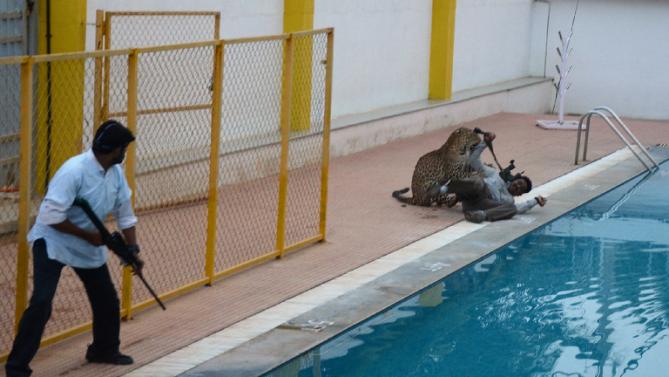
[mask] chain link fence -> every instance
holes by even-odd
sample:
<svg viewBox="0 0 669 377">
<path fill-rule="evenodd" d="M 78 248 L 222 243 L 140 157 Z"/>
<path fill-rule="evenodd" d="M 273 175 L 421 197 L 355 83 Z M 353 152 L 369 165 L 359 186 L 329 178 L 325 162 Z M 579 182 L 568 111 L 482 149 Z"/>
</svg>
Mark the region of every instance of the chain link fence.
<svg viewBox="0 0 669 377">
<path fill-rule="evenodd" d="M 20 100 L 19 96 L 20 80 L 20 66 L 17 64 L 0 66 L 0 85 L 3 89 L 0 93 L 0 200 L 4 203 L 18 191 L 18 181 L 19 123 L 20 109 L 19 104 Z"/>
<path fill-rule="evenodd" d="M 59 55 L 0 59 L 0 83 L 9 89 L 0 94 L 0 101 L 14 110 L 0 114 L 3 127 L 13 129 L 27 152 L 13 169 L 15 177 L 27 177 L 13 197 L 0 205 L 0 329 L 0 357 L 5 357 L 11 344 L 14 324 L 27 304 L 31 285 L 30 253 L 25 237 L 50 178 L 65 160 L 89 148 L 98 122 L 114 117 L 135 132 L 138 140 L 130 146 L 125 166 L 139 220 L 138 235 L 146 265 L 144 274 L 164 300 L 307 244 L 324 239 L 332 57 L 332 29 L 277 36 L 235 40 L 218 40 L 180 45 Z M 90 314 L 85 292 L 72 270 L 64 269 L 54 304 L 54 309 L 43 342 L 50 343 L 89 329 Z M 119 266 L 114 256 L 109 265 L 122 302 L 122 316 L 154 304 L 149 293 Z"/>
<path fill-rule="evenodd" d="M 204 256 L 206 241 L 208 182 L 210 173 L 209 154 L 211 141 L 212 101 L 211 83 L 213 71 L 214 44 L 202 46 L 167 50 L 149 51 L 138 54 L 138 80 L 135 207 L 141 214 L 140 242 L 146 252 L 146 273 L 160 292 L 171 292 L 203 278 Z M 143 287 L 133 291 L 133 302 L 148 301 L 151 296 Z"/>
<path fill-rule="evenodd" d="M 281 39 L 273 40 L 262 40 L 226 45 L 224 57 L 224 75 L 221 135 L 221 151 L 225 157 L 220 166 L 219 181 L 222 185 L 219 198 L 216 271 L 225 271 L 247 260 L 253 260 L 275 250 L 278 201 L 278 184 L 281 133 L 280 128 L 282 68 L 285 41 Z"/>
<path fill-rule="evenodd" d="M 17 264 L 16 241 L 16 222 L 18 218 L 18 152 L 20 105 L 20 64 L 15 64 L 0 65 L 0 85 L 3 89 L 0 93 L 0 233 L 0 342 L 4 350 L 7 345 L 11 344 L 15 317 L 16 268 Z"/>
<path fill-rule="evenodd" d="M 327 52 L 327 34 L 301 35 L 295 38 L 295 57 L 293 87 L 294 94 L 291 115 L 291 132 L 288 153 L 288 186 L 286 218 L 286 245 L 291 246 L 320 233 L 320 209 L 322 186 L 324 141 L 323 136 L 325 113 L 325 96 Z"/>
</svg>

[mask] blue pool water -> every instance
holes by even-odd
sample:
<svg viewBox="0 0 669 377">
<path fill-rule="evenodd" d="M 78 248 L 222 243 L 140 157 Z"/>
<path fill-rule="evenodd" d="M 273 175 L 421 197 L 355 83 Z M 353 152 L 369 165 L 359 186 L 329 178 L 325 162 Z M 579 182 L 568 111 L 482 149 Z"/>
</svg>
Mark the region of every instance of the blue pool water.
<svg viewBox="0 0 669 377">
<path fill-rule="evenodd" d="M 669 203 L 667 195 L 669 176 L 666 163 L 662 171 L 647 177 L 639 177 L 515 241 L 488 257 L 449 276 L 432 287 L 359 325 L 273 371 L 268 376 L 334 377 L 377 376 L 447 376 L 468 377 L 512 376 L 517 377 L 636 376 L 647 377 L 669 376 Z"/>
</svg>

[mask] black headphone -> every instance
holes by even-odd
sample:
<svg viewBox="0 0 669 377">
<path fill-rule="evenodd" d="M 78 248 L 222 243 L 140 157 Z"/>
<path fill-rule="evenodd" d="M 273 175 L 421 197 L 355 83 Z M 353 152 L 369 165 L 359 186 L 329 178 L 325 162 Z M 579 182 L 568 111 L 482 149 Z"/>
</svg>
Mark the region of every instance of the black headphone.
<svg viewBox="0 0 669 377">
<path fill-rule="evenodd" d="M 102 140 L 103 135 L 113 126 L 122 126 L 118 121 L 114 120 L 106 120 L 100 127 L 97 132 L 98 133 L 94 140 L 93 145 L 93 150 L 100 153 L 105 154 L 111 153 L 117 146 L 112 146 L 104 144 Z"/>
</svg>

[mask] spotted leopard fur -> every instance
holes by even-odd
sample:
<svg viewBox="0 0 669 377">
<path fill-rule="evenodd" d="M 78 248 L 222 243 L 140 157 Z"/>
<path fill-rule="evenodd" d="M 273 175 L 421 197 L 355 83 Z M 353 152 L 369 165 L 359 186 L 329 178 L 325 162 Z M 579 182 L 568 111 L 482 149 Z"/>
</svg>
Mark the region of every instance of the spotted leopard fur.
<svg viewBox="0 0 669 377">
<path fill-rule="evenodd" d="M 451 180 L 463 179 L 478 174 L 470 166 L 469 162 L 479 157 L 485 146 L 480 137 L 473 130 L 462 127 L 453 131 L 445 143 L 438 149 L 421 156 L 417 162 L 413 173 L 411 186 L 412 196 L 408 197 L 402 195 L 408 192 L 409 188 L 393 191 L 392 196 L 403 203 L 421 206 L 441 205 L 446 203 L 446 196 L 440 188 Z"/>
</svg>

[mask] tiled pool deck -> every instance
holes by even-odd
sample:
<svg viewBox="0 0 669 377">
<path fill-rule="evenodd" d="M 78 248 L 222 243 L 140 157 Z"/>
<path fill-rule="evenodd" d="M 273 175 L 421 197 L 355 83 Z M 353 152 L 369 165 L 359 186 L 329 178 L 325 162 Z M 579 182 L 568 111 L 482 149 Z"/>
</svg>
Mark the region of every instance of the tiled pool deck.
<svg viewBox="0 0 669 377">
<path fill-rule="evenodd" d="M 422 154 L 439 146 L 453 129 L 451 128 L 392 143 L 353 155 L 332 160 L 331 167 L 327 241 L 237 275 L 169 302 L 169 311 L 147 310 L 122 326 L 122 350 L 135 358 L 136 364 L 128 368 L 87 364 L 82 356 L 91 334 L 84 334 L 40 351 L 32 365 L 36 376 L 116 376 L 136 370 L 133 375 L 171 375 L 213 358 L 187 375 L 251 375 L 309 346 L 319 336 L 328 336 L 355 320 L 353 315 L 336 316 L 332 313 L 355 313 L 357 317 L 404 296 L 484 253 L 493 250 L 497 242 L 507 242 L 562 213 L 567 208 L 618 183 L 624 177 L 642 170 L 638 161 L 627 159 L 620 153 L 602 162 L 618 174 L 599 174 L 600 183 L 594 183 L 585 169 L 579 173 L 584 180 L 569 188 L 557 181 L 541 188 L 551 193 L 548 206 L 510 221 L 485 225 L 461 224 L 462 216 L 456 209 L 403 207 L 389 196 L 392 190 L 408 186 L 415 161 Z M 538 186 L 574 170 L 575 131 L 544 131 L 533 125 L 538 116 L 517 114 L 496 114 L 464 125 L 494 131 L 498 135 L 494 149 L 503 164 L 513 157 L 520 170 L 526 170 Z M 400 279 L 400 275 L 386 275 L 357 290 L 344 300 L 336 298 L 341 291 L 324 287 L 275 308 L 262 311 L 437 232 L 430 241 L 422 241 L 358 270 L 355 282 L 348 274 L 334 284 L 345 290 L 360 286 L 360 282 L 371 281 L 378 272 L 390 271 L 409 262 L 395 271 L 411 279 Z M 595 160 L 622 148 L 621 142 L 600 123 L 594 123 L 589 148 L 589 160 Z M 641 141 L 649 145 L 669 142 L 669 122 L 629 121 L 630 126 Z M 292 318 L 293 313 L 308 313 L 294 321 L 298 325 L 312 319 L 335 323 L 319 332 L 296 331 L 285 325 L 278 329 L 271 330 Z M 259 334 L 272 331 L 220 358 L 214 358 L 218 353 L 241 343 L 251 334 Z M 265 347 L 272 347 L 271 332 L 281 332 L 280 353 L 268 354 Z M 379 299 L 374 302 L 362 301 L 358 295 L 366 289 L 375 290 Z M 191 344 L 190 348 L 151 364 L 155 360 Z M 328 303 L 335 306 L 314 309 L 316 303 Z M 192 343 L 226 328 L 226 330 L 198 343 Z M 260 312 L 264 313 L 245 322 L 239 322 Z"/>
</svg>

